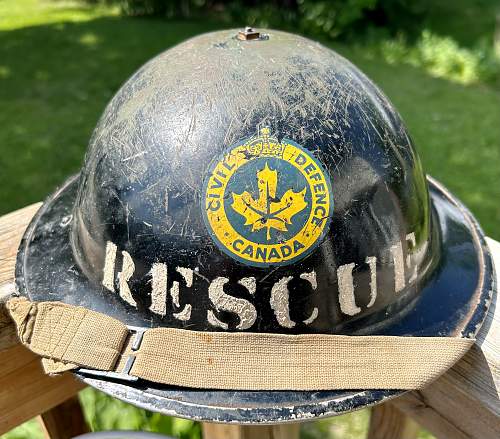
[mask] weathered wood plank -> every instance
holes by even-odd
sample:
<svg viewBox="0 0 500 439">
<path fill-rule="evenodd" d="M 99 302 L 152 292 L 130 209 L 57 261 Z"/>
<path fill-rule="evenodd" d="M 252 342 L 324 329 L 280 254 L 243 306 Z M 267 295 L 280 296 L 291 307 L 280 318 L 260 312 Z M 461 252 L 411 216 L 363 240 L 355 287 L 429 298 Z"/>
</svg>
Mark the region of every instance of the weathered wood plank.
<svg viewBox="0 0 500 439">
<path fill-rule="evenodd" d="M 70 439 L 90 431 L 85 421 L 81 405 L 77 396 L 73 396 L 62 403 L 47 411 L 39 416 L 39 420 L 45 435 L 46 439 Z"/>
<path fill-rule="evenodd" d="M 17 343 L 17 337 L 11 323 L 11 321 L 1 304 L 12 292 L 14 288 L 14 272 L 17 250 L 24 231 L 35 213 L 40 207 L 41 203 L 37 203 L 6 215 L 0 218 L 0 351 Z"/>
<path fill-rule="evenodd" d="M 397 407 L 415 419 L 423 426 L 441 439 L 463 439 L 467 438 L 488 439 L 500 439 L 500 307 L 495 301 L 491 306 L 485 322 L 478 335 L 476 345 L 447 373 L 422 391 L 408 393 L 393 401 Z M 488 244 L 493 253 L 497 269 L 497 280 L 500 285 L 500 244 L 488 238 Z"/>
<path fill-rule="evenodd" d="M 249 426 L 208 423 L 202 423 L 203 433 L 203 439 L 298 439 L 300 427 L 299 424 L 288 424 L 269 426 Z"/>
<path fill-rule="evenodd" d="M 14 269 L 17 250 L 23 233 L 32 217 L 42 203 L 38 203 L 4 216 L 0 218 L 0 435 L 26 421 L 60 404 L 68 398 L 76 394 L 84 386 L 71 375 L 67 374 L 56 377 L 49 377 L 42 370 L 39 357 L 33 354 L 18 343 L 16 334 L 9 318 L 1 304 L 12 292 L 14 288 Z"/>
<path fill-rule="evenodd" d="M 0 434 L 4 433 L 18 425 L 58 405 L 75 394 L 84 387 L 82 383 L 78 381 L 70 374 L 53 377 L 46 375 L 41 368 L 40 358 L 29 351 L 21 345 L 16 345 L 1 352 L 0 361 Z"/>
<path fill-rule="evenodd" d="M 409 393 L 391 402 L 405 413 L 410 415 L 426 428 L 441 438 L 476 438 L 484 439 L 500 437 L 500 308 L 492 304 L 487 320 L 479 335 L 477 344 L 461 361 L 446 374 L 423 391 Z M 18 244 L 25 228 L 40 205 L 38 203 L 0 218 L 0 300 L 12 291 L 15 260 Z M 8 327 L 8 320 L 2 312 L 0 303 L 0 350 L 10 347 L 16 342 L 12 331 Z M 4 419 L 8 418 L 8 412 L 1 411 L 1 399 L 5 392 L 0 381 L 0 432 L 4 431 Z M 497 267 L 500 267 L 500 244 L 491 240 L 487 240 L 494 253 Z M 2 352 L 1 362 L 8 362 Z M 45 405 L 38 413 L 49 408 Z M 32 360 L 39 368 L 38 361 Z M 25 419 L 13 418 L 20 422 Z M 18 424 L 8 423 L 13 426 Z M 44 377 L 49 380 L 55 379 Z"/>
<path fill-rule="evenodd" d="M 18 247 L 23 234 L 31 219 L 38 210 L 42 203 L 36 203 L 24 208 L 3 216 L 0 219 L 0 298 L 10 291 L 8 289 L 13 285 L 15 261 Z"/>
<path fill-rule="evenodd" d="M 389 402 L 372 407 L 369 428 L 367 439 L 416 439 L 419 429 L 419 425 L 410 417 L 402 412 Z"/>
</svg>

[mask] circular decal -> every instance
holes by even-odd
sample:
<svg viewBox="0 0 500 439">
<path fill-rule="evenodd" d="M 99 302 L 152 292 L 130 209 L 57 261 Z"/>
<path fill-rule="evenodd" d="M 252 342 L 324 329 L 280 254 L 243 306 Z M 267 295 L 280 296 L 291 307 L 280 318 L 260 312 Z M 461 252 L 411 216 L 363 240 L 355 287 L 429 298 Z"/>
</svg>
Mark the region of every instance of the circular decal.
<svg viewBox="0 0 500 439">
<path fill-rule="evenodd" d="M 303 258 L 317 246 L 328 229 L 333 210 L 333 200 L 329 176 L 316 158 L 308 151 L 290 140 L 279 141 L 270 135 L 270 128 L 262 128 L 258 136 L 240 142 L 230 148 L 212 167 L 204 183 L 203 210 L 206 225 L 215 243 L 232 258 L 253 266 L 286 265 Z"/>
</svg>

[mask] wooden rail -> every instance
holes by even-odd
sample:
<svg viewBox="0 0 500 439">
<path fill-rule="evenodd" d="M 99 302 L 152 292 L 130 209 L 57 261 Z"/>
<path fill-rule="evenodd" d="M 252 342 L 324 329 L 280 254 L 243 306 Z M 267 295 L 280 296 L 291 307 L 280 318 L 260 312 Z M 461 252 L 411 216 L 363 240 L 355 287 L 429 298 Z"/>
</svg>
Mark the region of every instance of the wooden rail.
<svg viewBox="0 0 500 439">
<path fill-rule="evenodd" d="M 500 309 L 494 302 L 478 337 L 478 341 L 468 354 L 443 376 L 420 392 L 409 392 L 396 399 L 373 408 L 368 439 L 412 439 L 416 437 L 417 427 L 416 421 L 440 439 L 500 439 Z M 42 372 L 38 357 L 19 345 L 12 325 L 1 304 L 13 291 L 15 258 L 21 237 L 30 220 L 39 207 L 39 203 L 0 217 L 0 434 L 39 414 L 47 436 L 53 439 L 65 439 L 86 431 L 83 419 L 74 396 L 84 386 L 69 374 L 50 378 Z M 205 424 L 203 428 L 205 439 L 297 439 L 300 430 L 297 425 L 261 426 L 243 426 L 212 424 Z M 488 239 L 497 267 L 500 267 L 500 243 Z M 68 411 L 74 417 L 68 424 Z"/>
<path fill-rule="evenodd" d="M 0 434 L 1 434 L 38 415 L 46 435 L 52 439 L 68 439 L 87 430 L 80 410 L 75 411 L 69 416 L 65 409 L 71 402 L 73 408 L 79 403 L 73 397 L 85 386 L 69 374 L 53 377 L 46 375 L 42 370 L 39 358 L 18 343 L 13 326 L 4 309 L 0 305 Z M 23 231 L 40 205 L 38 203 L 0 218 L 0 302 L 10 295 L 13 290 L 14 267 L 17 250 Z M 66 426 L 65 431 L 60 431 L 60 426 Z"/>
<path fill-rule="evenodd" d="M 500 309 L 495 298 L 473 348 L 448 372 L 422 391 L 408 393 L 394 400 L 394 405 L 417 421 L 439 438 L 462 439 L 468 438 L 489 439 L 500 439 Z M 487 238 L 497 269 L 497 284 L 500 285 L 500 243 Z"/>
</svg>

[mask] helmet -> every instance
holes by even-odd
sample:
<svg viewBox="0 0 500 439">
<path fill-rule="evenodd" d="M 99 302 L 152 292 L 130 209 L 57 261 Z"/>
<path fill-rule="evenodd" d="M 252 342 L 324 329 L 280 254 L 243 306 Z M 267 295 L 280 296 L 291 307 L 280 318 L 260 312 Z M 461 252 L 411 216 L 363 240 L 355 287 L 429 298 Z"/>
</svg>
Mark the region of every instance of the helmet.
<svg viewBox="0 0 500 439">
<path fill-rule="evenodd" d="M 184 328 L 189 330 L 297 334 L 400 335 L 473 337 L 484 317 L 492 288 L 492 265 L 481 231 L 470 213 L 443 187 L 425 174 L 403 122 L 381 91 L 352 64 L 326 47 L 299 36 L 277 31 L 243 32 L 228 30 L 199 36 L 162 53 L 138 70 L 119 90 L 105 110 L 91 138 L 82 172 L 68 180 L 42 207 L 27 230 L 19 251 L 16 276 L 19 293 L 37 301 L 58 300 L 104 313 L 132 326 Z M 215 391 L 208 393 L 141 382 L 125 383 L 79 371 L 79 376 L 86 382 L 134 404 L 175 415 L 219 421 L 272 422 L 345 412 L 379 401 L 399 391 Z"/>
</svg>

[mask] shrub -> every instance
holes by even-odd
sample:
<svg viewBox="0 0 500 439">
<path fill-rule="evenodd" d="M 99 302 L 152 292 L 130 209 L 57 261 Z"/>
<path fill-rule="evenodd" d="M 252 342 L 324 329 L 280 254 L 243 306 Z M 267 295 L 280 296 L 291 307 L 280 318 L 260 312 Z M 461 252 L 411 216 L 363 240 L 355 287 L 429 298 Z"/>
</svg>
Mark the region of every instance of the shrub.
<svg viewBox="0 0 500 439">
<path fill-rule="evenodd" d="M 274 27 L 296 31 L 322 39 L 350 39 L 370 47 L 377 55 L 381 55 L 390 63 L 405 63 L 423 68 L 432 75 L 465 84 L 473 83 L 481 80 L 498 81 L 500 66 L 499 56 L 495 55 L 492 42 L 487 40 L 481 41 L 471 48 L 462 48 L 452 37 L 444 37 L 425 29 L 425 20 L 431 5 L 429 0 L 238 0 L 85 0 L 93 3 L 100 2 L 120 4 L 123 13 L 132 16 L 161 16 L 171 18 L 201 18 L 211 17 L 237 27 L 248 25 L 262 27 Z"/>
<path fill-rule="evenodd" d="M 298 8 L 299 24 L 302 30 L 308 33 L 334 38 L 352 31 L 354 27 L 364 21 L 366 12 L 375 9 L 378 0 L 333 0 L 328 1 L 308 0 L 298 0 Z"/>
<path fill-rule="evenodd" d="M 362 33 L 369 27 L 376 25 L 395 31 L 401 28 L 411 29 L 413 23 L 420 23 L 428 9 L 428 0 L 411 1 L 407 0 L 269 0 L 265 1 L 253 0 L 92 0 L 85 0 L 91 3 L 99 2 L 120 4 L 123 13 L 130 16 L 162 16 L 172 18 L 190 18 L 211 15 L 239 25 L 277 26 L 299 29 L 304 32 L 327 38 L 345 37 Z"/>
<path fill-rule="evenodd" d="M 434 76 L 443 78 L 463 84 L 470 84 L 482 80 L 487 81 L 494 80 L 500 70 L 500 61 L 495 55 L 492 47 L 488 45 L 486 41 L 482 41 L 475 47 L 471 49 L 460 47 L 456 41 L 449 37 L 442 37 L 428 30 L 424 30 L 413 45 L 408 44 L 405 37 L 401 35 L 394 39 L 388 39 L 375 44 L 375 52 L 379 51 L 385 60 L 389 63 L 401 63 L 413 65 L 424 69 Z"/>
</svg>

